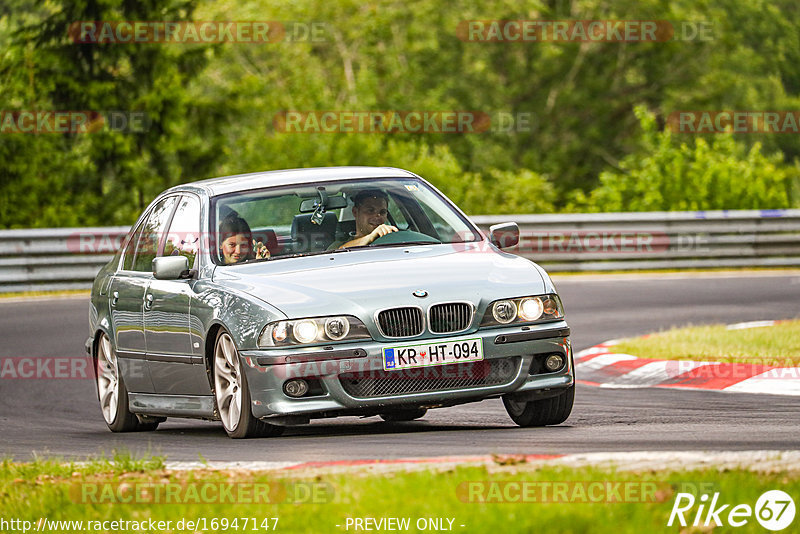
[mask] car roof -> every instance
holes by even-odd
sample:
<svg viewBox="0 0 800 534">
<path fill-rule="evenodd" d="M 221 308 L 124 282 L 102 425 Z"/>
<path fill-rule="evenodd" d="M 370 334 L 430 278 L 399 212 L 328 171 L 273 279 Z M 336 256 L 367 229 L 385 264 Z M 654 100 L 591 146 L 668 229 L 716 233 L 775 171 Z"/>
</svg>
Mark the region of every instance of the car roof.
<svg viewBox="0 0 800 534">
<path fill-rule="evenodd" d="M 202 180 L 180 185 L 172 188 L 167 192 L 202 190 L 210 196 L 215 196 L 235 192 L 285 185 L 302 184 L 333 181 L 351 178 L 408 178 L 417 176 L 409 171 L 397 168 L 387 167 L 343 166 L 339 167 L 308 168 L 268 171 L 221 177 Z"/>
</svg>

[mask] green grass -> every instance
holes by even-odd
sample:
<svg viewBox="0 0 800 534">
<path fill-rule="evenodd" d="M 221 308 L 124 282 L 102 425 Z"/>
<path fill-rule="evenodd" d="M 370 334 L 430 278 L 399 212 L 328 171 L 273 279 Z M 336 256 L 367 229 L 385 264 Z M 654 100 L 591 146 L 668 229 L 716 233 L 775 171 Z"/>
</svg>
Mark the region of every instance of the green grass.
<svg viewBox="0 0 800 534">
<path fill-rule="evenodd" d="M 136 472 L 145 472 L 164 468 L 164 461 L 162 457 L 153 456 L 138 458 L 126 451 L 114 451 L 110 458 L 101 458 L 83 462 L 79 461 L 65 462 L 57 458 L 37 458 L 31 462 L 15 462 L 9 459 L 5 459 L 0 462 L 0 483 L 6 484 L 10 480 L 21 478 L 29 480 L 47 476 L 56 478 L 72 476 L 76 472 L 86 475 L 103 474 L 118 474 Z"/>
<path fill-rule="evenodd" d="M 8 298 L 24 298 L 33 297 L 37 298 L 46 297 L 59 297 L 82 296 L 89 298 L 90 294 L 90 290 L 70 290 L 50 291 L 46 291 L 41 291 L 4 292 L 0 294 L 0 300 Z"/>
<path fill-rule="evenodd" d="M 621 270 L 559 271 L 552 270 L 547 268 L 547 263 L 543 261 L 542 266 L 554 277 L 579 277 L 583 275 L 589 276 L 616 275 L 676 274 L 722 274 L 726 273 L 737 274 L 760 273 L 793 274 L 798 272 L 799 268 L 794 266 L 760 267 L 729 267 L 682 269 L 637 269 Z"/>
<path fill-rule="evenodd" d="M 777 488 L 795 496 L 800 494 L 800 473 L 793 471 L 755 473 L 739 469 L 723 470 L 617 472 L 598 468 L 533 468 L 518 464 L 490 470 L 485 467 L 461 467 L 442 472 L 423 471 L 410 473 L 305 475 L 301 473 L 255 473 L 244 471 L 165 471 L 159 461 L 132 460 L 133 473 L 104 461 L 65 466 L 43 461 L 30 464 L 0 463 L 0 517 L 36 520 L 42 516 L 52 520 L 172 520 L 172 532 L 183 532 L 174 527 L 179 519 L 256 518 L 261 525 L 264 518 L 279 518 L 277 532 L 345 532 L 346 518 L 385 517 L 412 518 L 410 532 L 416 532 L 415 522 L 419 518 L 453 518 L 453 532 L 478 533 L 525 532 L 602 533 L 679 532 L 680 528 L 666 526 L 678 490 L 694 494 L 720 492 L 720 502 L 753 505 L 764 491 Z M 484 490 L 475 491 L 471 502 L 468 487 L 498 487 L 505 483 L 540 483 L 549 486 L 554 482 L 629 482 L 633 488 L 644 489 L 644 499 L 635 494 L 630 502 L 585 502 L 573 488 L 561 496 L 562 502 L 474 502 L 491 495 Z M 269 502 L 253 503 L 252 496 L 233 503 L 194 502 L 184 489 L 233 485 L 237 488 L 269 487 Z M 151 483 L 150 491 L 153 496 L 157 487 L 184 488 L 177 499 L 185 502 L 164 504 L 111 502 L 119 488 L 141 487 Z M 752 517 L 749 524 L 736 532 L 764 532 Z M 102 492 L 88 493 L 85 488 L 111 488 L 105 499 Z M 541 489 L 529 494 L 538 501 Z M 683 532 L 709 532 L 705 529 L 688 529 Z"/>
<path fill-rule="evenodd" d="M 614 346 L 613 351 L 649 358 L 673 360 L 713 361 L 784 366 L 800 366 L 800 320 L 793 320 L 779 323 L 773 326 L 751 328 L 738 330 L 729 330 L 723 325 L 700 326 L 674 329 L 639 338 L 630 339 Z"/>
</svg>

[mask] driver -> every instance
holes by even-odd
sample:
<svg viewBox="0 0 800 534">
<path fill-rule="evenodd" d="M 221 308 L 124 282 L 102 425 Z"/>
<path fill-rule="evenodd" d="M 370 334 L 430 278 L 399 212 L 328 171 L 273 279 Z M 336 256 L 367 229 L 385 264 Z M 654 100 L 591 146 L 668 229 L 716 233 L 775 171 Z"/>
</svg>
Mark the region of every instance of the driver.
<svg viewBox="0 0 800 534">
<path fill-rule="evenodd" d="M 355 236 L 345 243 L 337 242 L 332 244 L 328 249 L 362 246 L 368 245 L 378 238 L 399 230 L 395 226 L 386 224 L 388 213 L 388 196 L 384 191 L 377 189 L 367 189 L 359 192 L 353 198 L 354 206 L 352 210 L 356 225 Z"/>
</svg>

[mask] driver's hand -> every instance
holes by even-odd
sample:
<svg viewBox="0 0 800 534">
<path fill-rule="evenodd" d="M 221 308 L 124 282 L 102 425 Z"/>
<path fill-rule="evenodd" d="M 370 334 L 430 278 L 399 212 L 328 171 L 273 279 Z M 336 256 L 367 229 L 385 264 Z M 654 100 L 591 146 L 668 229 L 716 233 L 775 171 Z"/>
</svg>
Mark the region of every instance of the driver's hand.
<svg viewBox="0 0 800 534">
<path fill-rule="evenodd" d="M 369 235 L 369 243 L 373 242 L 373 241 L 390 233 L 399 231 L 394 225 L 381 224 L 374 229 Z"/>
</svg>

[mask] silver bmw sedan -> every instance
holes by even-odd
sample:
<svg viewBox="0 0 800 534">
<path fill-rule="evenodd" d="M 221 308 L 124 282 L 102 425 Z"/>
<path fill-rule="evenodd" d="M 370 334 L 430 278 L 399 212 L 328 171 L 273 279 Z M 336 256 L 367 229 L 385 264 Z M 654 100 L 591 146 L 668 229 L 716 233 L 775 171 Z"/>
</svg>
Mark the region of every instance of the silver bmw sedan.
<svg viewBox="0 0 800 534">
<path fill-rule="evenodd" d="M 501 397 L 510 418 L 520 426 L 558 425 L 570 415 L 575 395 L 570 332 L 559 297 L 547 273 L 533 262 L 502 250 L 518 245 L 520 231 L 514 222 L 493 226 L 486 237 L 452 202 L 424 179 L 408 171 L 393 168 L 339 167 L 275 171 L 217 178 L 177 186 L 161 193 L 143 213 L 111 262 L 97 274 L 90 298 L 90 334 L 85 347 L 94 359 L 98 399 L 106 423 L 113 432 L 153 430 L 169 416 L 219 420 L 231 438 L 279 435 L 286 426 L 304 424 L 315 418 L 349 415 L 379 416 L 388 421 L 407 421 L 423 417 L 428 409 Z"/>
</svg>

